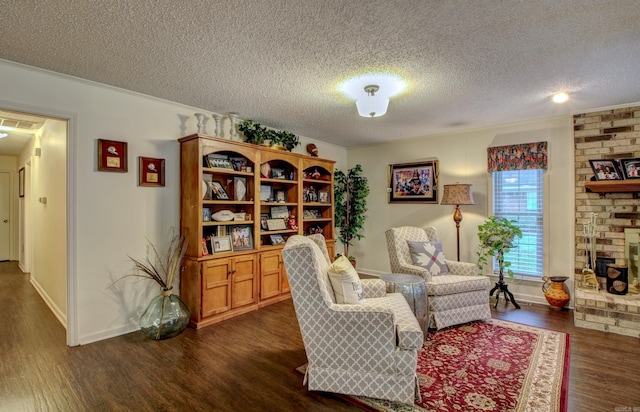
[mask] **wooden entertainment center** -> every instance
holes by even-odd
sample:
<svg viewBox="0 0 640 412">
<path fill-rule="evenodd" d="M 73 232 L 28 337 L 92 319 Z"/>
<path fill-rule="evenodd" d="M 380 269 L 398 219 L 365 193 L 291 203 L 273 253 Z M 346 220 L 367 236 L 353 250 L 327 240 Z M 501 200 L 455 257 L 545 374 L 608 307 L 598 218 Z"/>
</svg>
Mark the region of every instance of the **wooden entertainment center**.
<svg viewBox="0 0 640 412">
<path fill-rule="evenodd" d="M 333 185 L 334 161 L 200 134 L 194 134 L 179 139 L 181 151 L 181 233 L 188 241 L 185 270 L 181 274 L 180 295 L 191 311 L 190 327 L 201 328 L 291 297 L 280 251 L 289 235 L 321 233 L 325 236 L 330 256 L 334 255 L 334 234 Z"/>
</svg>

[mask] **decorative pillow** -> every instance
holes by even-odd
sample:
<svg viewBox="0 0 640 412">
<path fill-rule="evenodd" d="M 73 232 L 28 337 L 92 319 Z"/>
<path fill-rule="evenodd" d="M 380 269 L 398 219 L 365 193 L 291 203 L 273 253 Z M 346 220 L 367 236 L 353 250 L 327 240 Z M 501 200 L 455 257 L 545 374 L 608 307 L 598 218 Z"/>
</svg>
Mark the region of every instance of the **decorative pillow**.
<svg viewBox="0 0 640 412">
<path fill-rule="evenodd" d="M 336 303 L 343 304 L 364 304 L 364 295 L 361 281 L 355 269 L 349 260 L 345 256 L 341 256 L 329 266 L 328 275 L 330 279 L 336 300 Z"/>
<path fill-rule="evenodd" d="M 443 275 L 449 272 L 442 249 L 442 246 L 440 242 L 423 242 L 407 241 L 409 248 L 413 264 L 424 268 L 433 276 Z"/>
</svg>

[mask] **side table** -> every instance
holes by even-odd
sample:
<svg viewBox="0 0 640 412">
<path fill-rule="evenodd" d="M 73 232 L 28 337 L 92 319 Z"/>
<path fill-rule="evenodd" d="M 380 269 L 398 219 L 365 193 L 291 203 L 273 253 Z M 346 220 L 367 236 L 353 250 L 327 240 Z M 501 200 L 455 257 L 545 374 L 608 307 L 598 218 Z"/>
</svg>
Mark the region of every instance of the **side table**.
<svg viewBox="0 0 640 412">
<path fill-rule="evenodd" d="M 418 276 L 406 274 L 384 274 L 379 277 L 386 283 L 387 293 L 400 293 L 404 296 L 416 317 L 426 339 L 428 328 L 428 308 L 426 284 L 424 279 Z"/>
</svg>

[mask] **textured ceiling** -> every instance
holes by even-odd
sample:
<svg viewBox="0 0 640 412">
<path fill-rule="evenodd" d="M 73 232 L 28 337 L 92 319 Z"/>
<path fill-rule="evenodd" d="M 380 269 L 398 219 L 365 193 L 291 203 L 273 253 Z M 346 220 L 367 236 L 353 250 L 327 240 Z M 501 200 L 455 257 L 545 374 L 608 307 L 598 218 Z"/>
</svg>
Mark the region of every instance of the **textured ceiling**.
<svg viewBox="0 0 640 412">
<path fill-rule="evenodd" d="M 640 101 L 640 9 L 637 0 L 592 1 L 588 0 L 528 1 L 481 0 L 454 1 L 396 0 L 372 1 L 334 0 L 307 1 L 245 0 L 226 1 L 168 0 L 150 1 L 0 0 L 0 58 L 100 82 L 219 113 L 236 112 L 245 119 L 339 145 L 352 146 L 551 116 Z M 337 92 L 338 83 L 348 76 L 371 71 L 391 71 L 403 77 L 409 85 L 404 93 L 392 99 L 386 116 L 373 119 L 358 117 L 354 103 Z M 558 89 L 570 92 L 572 100 L 562 105 L 552 104 L 549 96 Z"/>
</svg>

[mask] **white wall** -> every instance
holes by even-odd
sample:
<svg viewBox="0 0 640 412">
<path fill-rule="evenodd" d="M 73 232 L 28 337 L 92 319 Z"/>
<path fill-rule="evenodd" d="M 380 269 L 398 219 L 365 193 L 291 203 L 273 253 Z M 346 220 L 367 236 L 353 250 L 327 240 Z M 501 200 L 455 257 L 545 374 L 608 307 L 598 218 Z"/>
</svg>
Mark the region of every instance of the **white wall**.
<svg viewBox="0 0 640 412">
<path fill-rule="evenodd" d="M 68 264 L 75 269 L 77 282 L 78 343 L 85 343 L 136 330 L 139 316 L 151 297 L 159 291 L 156 285 L 149 282 L 137 284 L 130 277 L 112 286 L 113 282 L 127 273 L 132 266 L 126 255 L 145 257 L 145 236 L 157 244 L 162 244 L 171 228 L 179 228 L 179 147 L 178 138 L 196 132 L 196 122 L 193 114 L 203 110 L 157 99 L 135 93 L 0 60 L 0 88 L 4 105 L 53 109 L 73 114 L 77 119 L 77 129 L 70 132 L 75 141 L 70 141 L 72 180 L 76 192 L 74 222 L 66 222 L 75 228 L 75 244 L 71 247 L 76 259 Z M 129 173 L 97 172 L 96 157 L 97 139 L 128 141 Z M 137 187 L 137 156 L 166 158 L 166 188 Z M 313 141 L 318 146 L 321 157 L 338 160 L 337 167 L 345 167 L 347 154 L 345 149 L 302 137 L 303 144 L 294 151 L 305 153 L 306 143 Z"/>
<path fill-rule="evenodd" d="M 545 259 L 547 265 L 544 275 L 561 275 L 573 277 L 573 230 L 574 226 L 573 209 L 573 174 L 572 119 L 567 116 L 510 125 L 425 137 L 351 149 L 347 152 L 349 168 L 361 163 L 370 183 L 371 191 L 368 200 L 368 214 L 364 231 L 365 238 L 356 242 L 349 252 L 357 257 L 359 270 L 366 273 L 379 274 L 390 271 L 384 233 L 387 228 L 405 225 L 434 226 L 438 229 L 446 256 L 450 259 L 456 259 L 456 231 L 452 217 L 455 207 L 436 204 L 388 204 L 388 165 L 392 164 L 437 159 L 439 163 L 439 187 L 457 182 L 473 184 L 473 193 L 476 204 L 471 206 L 461 206 L 463 217 L 460 229 L 460 253 L 462 261 L 476 262 L 477 238 L 477 227 L 490 215 L 489 194 L 490 175 L 487 171 L 486 147 L 538 141 L 549 141 L 549 167 L 545 173 L 547 188 L 545 203 L 547 223 Z M 518 299 L 545 303 L 539 283 L 515 280 L 510 287 Z M 567 282 L 568 289 L 572 291 L 572 280 Z"/>
</svg>

